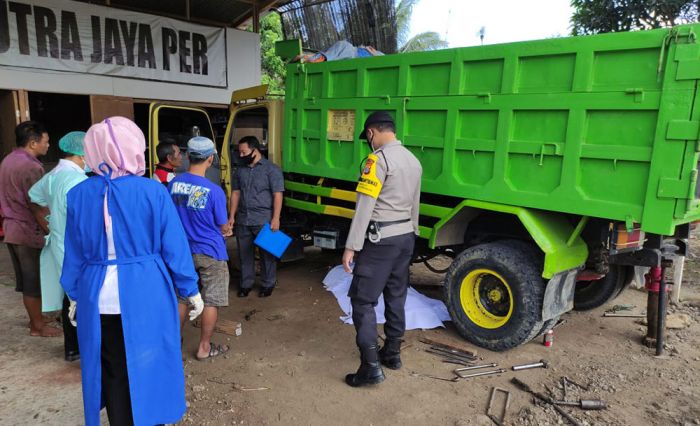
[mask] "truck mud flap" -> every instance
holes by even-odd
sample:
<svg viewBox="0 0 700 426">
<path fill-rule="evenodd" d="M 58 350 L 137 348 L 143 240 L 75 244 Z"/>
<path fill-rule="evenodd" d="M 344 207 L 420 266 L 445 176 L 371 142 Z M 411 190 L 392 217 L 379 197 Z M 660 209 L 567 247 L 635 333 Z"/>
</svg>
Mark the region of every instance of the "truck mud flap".
<svg viewBox="0 0 700 426">
<path fill-rule="evenodd" d="M 558 273 L 553 276 L 546 285 L 542 311 L 542 322 L 556 317 L 573 309 L 574 305 L 574 294 L 576 282 L 576 278 L 580 268 L 576 268 Z"/>
</svg>

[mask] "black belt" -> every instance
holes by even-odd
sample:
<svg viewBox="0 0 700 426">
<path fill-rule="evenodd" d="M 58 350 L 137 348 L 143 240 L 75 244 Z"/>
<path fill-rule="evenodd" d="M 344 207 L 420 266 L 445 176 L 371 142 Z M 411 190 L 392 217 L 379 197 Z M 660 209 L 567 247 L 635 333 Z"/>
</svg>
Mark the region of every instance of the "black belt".
<svg viewBox="0 0 700 426">
<path fill-rule="evenodd" d="M 408 219 L 404 219 L 392 221 L 370 221 L 367 232 L 367 237 L 371 242 L 376 243 L 381 240 L 381 228 L 387 227 L 392 225 L 399 224 L 411 221 L 409 217 Z"/>
<path fill-rule="evenodd" d="M 408 222 L 412 219 L 409 218 L 407 219 L 398 220 L 390 221 L 375 221 L 373 222 L 379 226 L 379 228 L 386 227 L 391 225 L 403 223 Z"/>
</svg>

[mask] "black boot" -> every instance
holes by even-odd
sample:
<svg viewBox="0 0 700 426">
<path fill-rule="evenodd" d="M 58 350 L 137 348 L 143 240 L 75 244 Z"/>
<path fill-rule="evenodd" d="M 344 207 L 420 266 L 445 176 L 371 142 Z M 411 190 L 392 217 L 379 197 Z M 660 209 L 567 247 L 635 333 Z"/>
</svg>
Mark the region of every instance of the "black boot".
<svg viewBox="0 0 700 426">
<path fill-rule="evenodd" d="M 357 387 L 381 383 L 385 378 L 384 374 L 378 359 L 377 346 L 373 345 L 365 348 L 360 348 L 361 356 L 361 364 L 356 373 L 346 375 L 345 382 L 352 387 Z"/>
<path fill-rule="evenodd" d="M 383 347 L 379 351 L 379 357 L 381 361 L 381 364 L 392 370 L 399 370 L 402 366 L 400 355 L 401 343 L 403 342 L 399 339 L 395 339 L 387 338 Z"/>
</svg>

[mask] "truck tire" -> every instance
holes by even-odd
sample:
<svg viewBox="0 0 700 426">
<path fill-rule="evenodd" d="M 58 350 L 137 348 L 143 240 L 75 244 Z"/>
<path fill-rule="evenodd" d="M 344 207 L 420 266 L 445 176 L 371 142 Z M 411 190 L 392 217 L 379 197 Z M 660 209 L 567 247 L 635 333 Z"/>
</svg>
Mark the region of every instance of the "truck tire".
<svg viewBox="0 0 700 426">
<path fill-rule="evenodd" d="M 536 267 L 541 271 L 544 264 L 544 254 L 538 246 L 533 242 L 521 240 L 503 240 L 501 242 L 523 250 L 535 263 Z M 554 318 L 544 321 L 541 328 L 533 337 L 534 338 L 542 335 L 546 331 L 552 328 L 559 320 L 561 316 L 557 316 Z"/>
<path fill-rule="evenodd" d="M 624 288 L 627 278 L 627 271 L 625 266 L 619 265 L 610 265 L 609 272 L 603 277 L 597 280 L 589 281 L 578 281 L 576 285 L 574 299 L 574 310 L 583 311 L 594 309 L 607 303 L 617 297 Z"/>
<path fill-rule="evenodd" d="M 543 321 L 540 320 L 544 293 L 544 284 L 541 277 L 541 271 L 531 253 L 527 253 L 524 246 L 503 241 L 479 245 L 468 249 L 459 254 L 452 263 L 445 276 L 444 297 L 452 319 L 460 335 L 474 344 L 495 351 L 503 351 L 523 344 L 535 337 L 543 327 Z"/>
</svg>

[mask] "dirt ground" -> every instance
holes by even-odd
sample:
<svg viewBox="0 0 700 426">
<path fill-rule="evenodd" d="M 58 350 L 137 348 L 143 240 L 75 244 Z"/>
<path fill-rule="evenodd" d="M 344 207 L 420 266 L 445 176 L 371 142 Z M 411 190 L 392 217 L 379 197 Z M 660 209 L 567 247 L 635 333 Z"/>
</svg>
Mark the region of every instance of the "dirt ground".
<svg viewBox="0 0 700 426">
<path fill-rule="evenodd" d="M 338 263 L 338 256 L 307 249 L 306 260 L 281 266 L 278 287 L 271 298 L 261 299 L 253 292 L 246 300 L 235 297 L 235 277 L 229 307 L 221 310 L 221 318 L 242 322 L 242 334 L 239 338 L 215 333 L 215 341 L 232 345 L 229 355 L 204 363 L 193 359 L 199 331 L 190 325 L 183 332 L 188 411 L 180 424 L 191 425 L 488 425 L 493 424 L 484 414 L 491 386 L 508 389 L 513 396 L 506 418 L 506 424 L 531 425 L 567 424 L 550 408 L 534 405 L 531 398 L 508 383 L 514 375 L 543 393 L 546 386 L 559 394 L 558 381 L 563 375 L 590 388 L 587 392 L 569 385 L 569 398 L 601 398 L 610 406 L 602 412 L 566 408 L 583 425 L 700 425 L 700 256 L 700 241 L 693 238 L 683 286 L 683 304 L 669 308 L 672 314 L 687 314 L 686 328 L 670 330 L 666 357 L 655 358 L 652 351 L 639 344 L 646 329 L 631 318 L 603 318 L 602 313 L 612 305 L 587 312 L 565 314 L 566 323 L 556 329 L 553 347 L 545 348 L 540 339 L 504 353 L 495 353 L 472 346 L 461 339 L 450 322 L 445 329 L 407 331 L 403 370 L 385 370 L 387 381 L 373 388 L 353 389 L 343 383 L 344 375 L 357 369 L 358 354 L 354 344 L 354 328 L 339 321 L 341 311 L 331 293 L 324 290 L 321 281 L 328 269 Z M 14 292 L 12 271 L 6 248 L 0 247 L 0 425 L 48 424 L 53 425 L 83 424 L 79 364 L 62 361 L 62 339 L 29 338 L 20 296 Z M 499 376 L 475 378 L 453 383 L 415 375 L 419 373 L 450 378 L 453 366 L 424 351 L 426 346 L 418 341 L 425 336 L 476 350 L 485 363 L 496 363 L 509 371 Z M 412 281 L 419 290 L 432 297 L 440 297 L 440 276 L 429 272 L 422 266 L 413 266 Z M 645 310 L 646 294 L 629 288 L 613 304 L 635 305 L 634 313 Z M 509 366 L 546 359 L 551 368 L 512 373 Z M 255 309 L 255 313 L 246 321 L 245 314 Z"/>
</svg>

